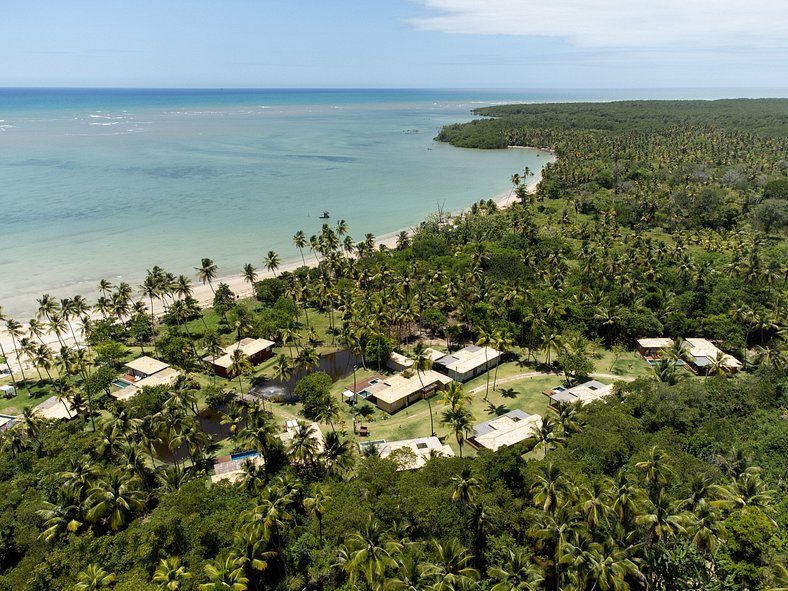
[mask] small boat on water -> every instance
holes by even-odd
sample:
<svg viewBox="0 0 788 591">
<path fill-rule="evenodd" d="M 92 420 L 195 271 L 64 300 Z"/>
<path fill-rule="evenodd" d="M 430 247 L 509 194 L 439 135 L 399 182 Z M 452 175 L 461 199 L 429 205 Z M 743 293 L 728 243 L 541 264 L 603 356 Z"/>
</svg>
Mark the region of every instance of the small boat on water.
<svg viewBox="0 0 788 591">
<path fill-rule="evenodd" d="M 321 215 L 318 217 L 321 219 L 329 219 L 330 217 L 329 212 L 327 211 L 323 211 Z"/>
</svg>

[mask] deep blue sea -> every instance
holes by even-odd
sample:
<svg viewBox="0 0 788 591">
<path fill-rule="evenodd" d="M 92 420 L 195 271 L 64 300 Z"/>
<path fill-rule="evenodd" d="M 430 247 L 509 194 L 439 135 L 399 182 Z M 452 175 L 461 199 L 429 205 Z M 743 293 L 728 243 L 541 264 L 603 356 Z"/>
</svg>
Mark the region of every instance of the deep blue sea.
<svg viewBox="0 0 788 591">
<path fill-rule="evenodd" d="M 0 89 L 0 201 L 2 240 L 0 251 L 0 306 L 22 320 L 36 309 L 36 298 L 47 292 L 62 298 L 81 293 L 95 300 L 95 284 L 102 278 L 139 285 L 147 269 L 156 264 L 176 274 L 190 274 L 203 256 L 214 259 L 222 276 L 237 276 L 245 262 L 261 267 L 265 252 L 275 249 L 284 261 L 299 258 L 291 238 L 299 229 L 313 235 L 321 229 L 320 211 L 329 210 L 332 223 L 344 218 L 357 241 L 367 232 L 380 236 L 413 226 L 439 207 L 454 211 L 482 198 L 496 197 L 510 190 L 510 176 L 527 166 L 537 171 L 548 156 L 535 150 L 482 151 L 458 149 L 432 141 L 443 124 L 471 120 L 471 108 L 497 103 L 655 98 L 708 98 L 785 95 L 785 90 L 596 90 L 524 91 L 502 90 L 188 90 Z"/>
</svg>

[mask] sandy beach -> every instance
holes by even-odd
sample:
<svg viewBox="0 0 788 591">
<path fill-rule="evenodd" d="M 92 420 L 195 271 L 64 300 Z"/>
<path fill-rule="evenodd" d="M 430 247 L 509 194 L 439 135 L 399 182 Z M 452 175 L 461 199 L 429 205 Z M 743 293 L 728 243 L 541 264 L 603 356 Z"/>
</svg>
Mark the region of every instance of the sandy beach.
<svg viewBox="0 0 788 591">
<path fill-rule="evenodd" d="M 226 283 L 239 299 L 254 297 L 253 288 L 239 275 L 226 275 L 213 280 L 214 289 L 220 283 Z M 194 279 L 192 295 L 203 309 L 212 307 L 214 295 L 210 285 L 201 283 Z M 21 377 L 17 360 L 14 354 L 13 341 L 4 326 L 0 330 L 0 340 L 15 376 Z M 412 234 L 412 228 L 404 228 L 378 237 L 375 242 L 377 247 L 395 248 L 398 236 L 402 230 Z M 519 201 L 513 189 L 494 198 L 498 207 L 504 209 Z M 276 275 L 286 272 L 291 272 L 303 266 L 303 260 L 286 261 L 276 270 Z M 55 334 L 47 334 L 42 337 L 43 342 L 55 352 L 59 352 L 60 344 Z M 542 177 L 541 170 L 526 181 L 526 188 L 529 193 L 534 192 Z M 161 302 L 153 301 L 153 312 L 157 317 L 165 313 Z M 275 273 L 262 269 L 258 269 L 258 280 L 275 277 Z M 74 346 L 74 339 L 69 335 L 61 337 L 68 346 Z M 457 211 L 449 212 L 449 216 L 456 216 L 469 211 L 470 207 Z M 306 267 L 316 267 L 314 257 L 306 258 Z M 34 370 L 33 366 L 22 356 L 25 371 Z M 149 308 L 150 304 L 149 299 L 138 296 Z M 90 318 L 97 319 L 102 317 L 97 313 L 93 313 Z M 25 321 L 21 329 L 27 333 L 28 325 Z M 555 160 L 555 154 L 546 161 L 551 162 Z M 514 146 L 509 149 L 519 149 Z"/>
</svg>

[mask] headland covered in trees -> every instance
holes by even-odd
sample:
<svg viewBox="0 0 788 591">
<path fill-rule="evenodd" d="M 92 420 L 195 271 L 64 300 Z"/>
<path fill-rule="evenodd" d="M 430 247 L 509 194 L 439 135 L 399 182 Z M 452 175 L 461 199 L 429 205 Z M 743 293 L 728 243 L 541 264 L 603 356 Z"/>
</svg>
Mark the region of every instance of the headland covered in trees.
<svg viewBox="0 0 788 591">
<path fill-rule="evenodd" d="M 226 285 L 216 285 L 213 309 L 201 309 L 184 283 L 160 269 L 150 275 L 149 296 L 167 309 L 157 320 L 146 305 L 126 306 L 120 288 L 104 282 L 106 307 L 78 328 L 80 345 L 37 358 L 35 375 L 22 376 L 0 411 L 14 418 L 0 436 L 0 589 L 300 589 L 689 590 L 778 589 L 788 587 L 788 396 L 786 392 L 786 295 L 788 287 L 788 100 L 505 105 L 477 110 L 491 118 L 444 128 L 437 139 L 469 147 L 539 146 L 557 154 L 534 193 L 524 189 L 531 171 L 512 171 L 513 205 L 505 211 L 486 201 L 451 219 L 435 214 L 389 249 L 341 239 L 350 229 L 325 226 L 315 245 L 320 263 L 259 281 L 253 265 L 244 270 L 256 298 L 237 301 Z M 397 378 L 423 380 L 431 363 L 424 346 L 452 351 L 471 342 L 503 353 L 496 368 L 389 415 L 363 401 L 357 382 L 373 385 L 392 376 L 384 367 L 392 349 L 416 361 Z M 543 417 L 530 437 L 494 451 L 468 449 L 480 426 L 514 411 Z M 142 388 L 127 401 L 115 398 L 124 366 L 146 352 L 181 373 L 173 383 Z M 377 440 L 427 438 L 434 432 L 455 457 L 431 457 L 417 470 L 409 452 L 382 456 Z M 549 404 L 541 391 L 560 392 L 592 376 L 615 384 L 611 395 L 588 404 Z M 39 311 L 40 329 L 68 333 L 74 319 L 73 303 L 44 300 Z M 723 352 L 700 372 L 679 337 L 707 338 Z M 46 420 L 28 408 L 50 395 L 72 410 L 72 421 Z M 210 483 L 216 461 L 225 455 L 242 465 L 235 483 Z M 269 342 L 273 356 L 261 362 L 235 353 L 248 338 Z M 351 356 L 352 374 L 314 369 L 337 350 Z M 674 339 L 645 361 L 632 350 L 642 337 Z M 212 362 L 223 347 L 231 351 L 228 371 L 218 374 Z M 215 272 L 207 258 L 198 274 L 209 283 Z M 742 360 L 734 376 L 725 355 Z M 276 396 L 255 396 L 279 384 Z"/>
</svg>

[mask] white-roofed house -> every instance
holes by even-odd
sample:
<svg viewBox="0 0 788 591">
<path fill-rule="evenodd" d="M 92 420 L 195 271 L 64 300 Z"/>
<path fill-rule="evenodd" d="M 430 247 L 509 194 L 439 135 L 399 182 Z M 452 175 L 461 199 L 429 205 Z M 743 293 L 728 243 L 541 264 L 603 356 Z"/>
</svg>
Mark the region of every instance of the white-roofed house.
<svg viewBox="0 0 788 591">
<path fill-rule="evenodd" d="M 403 355 L 393 351 L 390 356 L 387 362 L 387 366 L 394 371 L 401 372 L 410 369 L 414 365 L 414 360 Z"/>
<path fill-rule="evenodd" d="M 576 403 L 585 404 L 601 399 L 611 394 L 614 388 L 613 384 L 604 384 L 595 380 L 592 380 L 568 389 L 558 386 L 544 393 L 550 398 L 549 405 L 553 408 L 558 407 L 561 403 L 572 404 Z"/>
<path fill-rule="evenodd" d="M 148 356 L 143 356 L 125 364 L 124 366 L 127 370 L 129 375 L 136 380 L 143 379 L 165 369 L 171 367 L 167 363 Z"/>
<path fill-rule="evenodd" d="M 708 373 L 709 368 L 718 356 L 722 356 L 724 367 L 731 373 L 736 373 L 741 366 L 741 364 L 737 358 L 723 352 L 708 340 L 701 338 L 686 338 L 684 342 L 691 359 L 688 363 L 689 367 L 697 374 L 704 375 Z"/>
<path fill-rule="evenodd" d="M 434 457 L 453 457 L 454 453 L 450 446 L 443 444 L 438 437 L 433 436 L 404 440 L 385 442 L 374 442 L 381 458 L 390 458 L 393 453 L 398 465 L 398 471 L 419 469 Z"/>
<path fill-rule="evenodd" d="M 465 382 L 491 369 L 499 363 L 501 354 L 496 350 L 489 347 L 480 347 L 476 345 L 470 345 L 458 351 L 445 355 L 434 362 L 433 368 L 447 375 L 457 382 Z"/>
<path fill-rule="evenodd" d="M 520 443 L 533 436 L 541 426 L 543 418 L 539 415 L 531 415 L 520 410 L 514 410 L 505 414 L 474 426 L 474 435 L 466 440 L 469 445 L 478 450 L 482 448 L 488 449 L 494 452 L 503 447 L 507 447 Z"/>
<path fill-rule="evenodd" d="M 673 341 L 671 338 L 663 337 L 656 338 L 642 338 L 636 340 L 636 348 L 640 355 L 645 358 L 653 358 L 659 355 L 659 352 L 664 349 L 673 345 Z"/>
<path fill-rule="evenodd" d="M 377 376 L 374 380 L 370 380 L 359 389 L 358 396 L 367 400 L 386 412 L 391 414 L 419 400 L 432 396 L 438 391 L 443 390 L 452 382 L 451 378 L 432 370 L 420 372 L 414 372 L 410 377 L 400 374 L 389 376 Z"/>
</svg>

